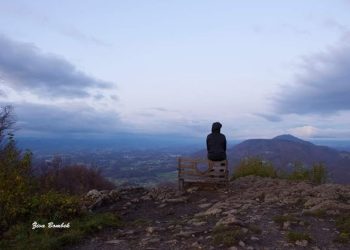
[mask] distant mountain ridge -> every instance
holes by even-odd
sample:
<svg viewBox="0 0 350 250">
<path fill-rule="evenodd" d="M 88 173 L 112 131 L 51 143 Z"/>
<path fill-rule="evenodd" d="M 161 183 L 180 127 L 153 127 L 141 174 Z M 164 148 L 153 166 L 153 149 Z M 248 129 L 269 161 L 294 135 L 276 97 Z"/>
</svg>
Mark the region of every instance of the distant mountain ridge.
<svg viewBox="0 0 350 250">
<path fill-rule="evenodd" d="M 277 136 L 271 139 L 274 140 L 284 140 L 288 141 L 301 143 L 306 144 L 312 144 L 311 142 L 305 141 L 292 135 L 288 134 L 285 134 Z"/>
<path fill-rule="evenodd" d="M 232 170 L 244 157 L 258 156 L 265 160 L 272 162 L 275 167 L 281 169 L 290 170 L 292 165 L 297 162 L 310 166 L 315 163 L 322 163 L 327 167 L 331 181 L 339 183 L 350 183 L 350 152 L 341 151 L 325 146 L 319 146 L 312 143 L 287 134 L 278 136 L 271 139 L 252 139 L 246 140 L 228 149 L 227 154 L 231 169 Z M 196 156 L 205 157 L 206 151 L 204 150 L 196 153 Z"/>
</svg>

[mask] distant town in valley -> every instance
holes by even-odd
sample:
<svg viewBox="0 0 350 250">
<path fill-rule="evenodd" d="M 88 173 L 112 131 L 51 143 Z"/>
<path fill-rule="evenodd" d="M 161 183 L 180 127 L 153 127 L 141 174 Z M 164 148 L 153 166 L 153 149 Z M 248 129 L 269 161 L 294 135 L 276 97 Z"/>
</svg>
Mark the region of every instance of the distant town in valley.
<svg viewBox="0 0 350 250">
<path fill-rule="evenodd" d="M 205 158 L 205 143 L 201 140 L 197 138 L 192 140 L 184 140 L 181 144 L 181 139 L 176 139 L 172 138 L 167 140 L 156 138 L 152 139 L 150 135 L 147 139 L 134 137 L 129 140 L 124 138 L 123 143 L 117 143 L 110 140 L 101 141 L 87 140 L 72 140 L 64 139 L 20 139 L 19 144 L 22 149 L 29 148 L 33 152 L 35 171 L 42 171 L 53 166 L 60 167 L 76 165 L 82 165 L 92 168 L 100 169 L 103 175 L 113 182 L 118 185 L 129 185 L 154 186 L 160 183 L 175 183 L 177 178 L 177 157 L 188 157 Z M 342 140 L 316 140 L 312 142 L 316 145 L 325 145 L 340 151 L 350 151 L 350 141 Z M 239 152 L 234 150 L 234 147 L 240 141 L 230 141 L 229 146 L 229 158 L 230 162 L 236 164 L 238 160 L 236 156 Z"/>
</svg>

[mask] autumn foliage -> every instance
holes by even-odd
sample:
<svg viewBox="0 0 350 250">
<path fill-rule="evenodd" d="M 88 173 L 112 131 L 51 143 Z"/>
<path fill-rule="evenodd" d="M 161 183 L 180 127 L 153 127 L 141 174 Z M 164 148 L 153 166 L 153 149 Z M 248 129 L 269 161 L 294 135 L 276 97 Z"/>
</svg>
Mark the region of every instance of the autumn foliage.
<svg viewBox="0 0 350 250">
<path fill-rule="evenodd" d="M 13 117 L 11 116 L 12 108 L 8 106 L 0 108 L 0 236 L 10 228 L 17 224 L 39 219 L 50 220 L 62 220 L 74 218 L 82 214 L 79 195 L 92 189 L 109 189 L 113 188 L 113 184 L 103 177 L 100 171 L 82 166 L 76 166 L 50 169 L 40 176 L 36 176 L 32 174 L 32 155 L 30 151 L 22 152 L 17 148 L 12 128 L 14 121 Z"/>
<path fill-rule="evenodd" d="M 58 169 L 54 168 L 49 169 L 45 174 L 40 177 L 40 181 L 42 189 L 46 190 L 51 189 L 60 192 L 71 194 L 77 194 L 77 195 L 85 193 L 92 189 L 104 190 L 105 189 L 113 189 L 114 185 L 104 177 L 101 175 L 101 171 L 97 169 L 88 168 L 84 166 L 80 165 L 75 165 Z"/>
</svg>

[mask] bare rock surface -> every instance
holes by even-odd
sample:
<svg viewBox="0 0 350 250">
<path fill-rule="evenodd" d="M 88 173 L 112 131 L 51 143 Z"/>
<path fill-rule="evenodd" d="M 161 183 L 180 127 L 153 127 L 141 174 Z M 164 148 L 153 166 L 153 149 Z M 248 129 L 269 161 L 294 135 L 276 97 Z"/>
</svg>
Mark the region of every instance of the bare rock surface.
<svg viewBox="0 0 350 250">
<path fill-rule="evenodd" d="M 167 187 L 148 189 L 140 187 L 103 192 L 95 190 L 90 191 L 85 197 L 85 206 L 93 212 L 111 211 L 119 215 L 124 225 L 116 229 L 106 229 L 76 245 L 66 249 L 215 249 L 350 249 L 350 243 L 339 243 L 334 241 L 340 234 L 336 224 L 336 218 L 340 215 L 350 215 L 350 185 L 325 184 L 317 186 L 304 182 L 294 182 L 286 180 L 247 176 L 231 182 L 228 189 L 207 186 L 199 187 L 188 187 L 187 192 L 179 193 L 175 188 Z M 294 235 L 304 236 L 300 238 L 291 237 Z"/>
</svg>

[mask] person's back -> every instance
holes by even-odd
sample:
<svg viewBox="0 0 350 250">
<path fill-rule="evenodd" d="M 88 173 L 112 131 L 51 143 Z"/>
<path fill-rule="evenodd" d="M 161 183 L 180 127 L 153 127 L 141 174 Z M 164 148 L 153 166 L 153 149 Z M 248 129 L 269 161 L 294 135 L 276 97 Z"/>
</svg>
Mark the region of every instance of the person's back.
<svg viewBox="0 0 350 250">
<path fill-rule="evenodd" d="M 222 126 L 219 122 L 215 122 L 212 126 L 212 133 L 207 136 L 207 140 L 206 140 L 208 155 L 208 159 L 214 161 L 219 161 L 226 160 L 226 139 L 225 135 L 221 134 L 220 130 Z"/>
</svg>

